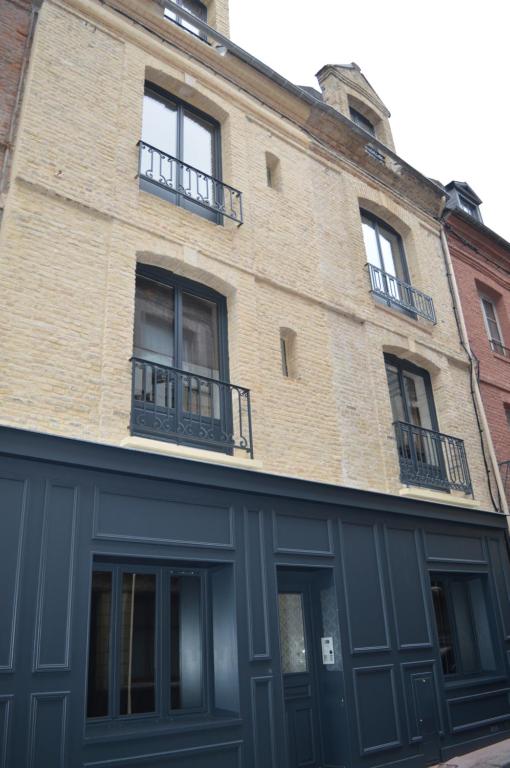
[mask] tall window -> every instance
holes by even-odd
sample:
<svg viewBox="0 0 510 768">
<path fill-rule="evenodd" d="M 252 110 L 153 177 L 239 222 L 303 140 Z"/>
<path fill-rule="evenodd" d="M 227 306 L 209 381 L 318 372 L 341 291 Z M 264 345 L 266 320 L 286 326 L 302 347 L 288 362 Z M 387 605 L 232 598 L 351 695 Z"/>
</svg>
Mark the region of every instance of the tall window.
<svg viewBox="0 0 510 768">
<path fill-rule="evenodd" d="M 140 158 L 140 187 L 214 221 L 219 221 L 218 209 L 223 206 L 221 184 L 213 181 L 220 178 L 219 126 L 216 121 L 152 85 L 146 85 L 143 108 L 142 140 Z"/>
<path fill-rule="evenodd" d="M 493 351 L 504 355 L 507 351 L 510 356 L 510 351 L 506 350 L 503 339 L 497 315 L 495 303 L 486 297 L 481 296 L 481 302 L 485 325 L 490 342 Z"/>
<path fill-rule="evenodd" d="M 205 5 L 197 0 L 173 0 L 186 11 L 202 21 L 207 22 L 207 9 Z M 205 38 L 205 36 L 193 23 L 186 20 L 181 17 L 176 13 L 168 8 L 165 8 L 164 13 L 165 17 L 173 21 L 194 34 Z"/>
<path fill-rule="evenodd" d="M 373 295 L 379 300 L 415 316 L 414 309 L 422 315 L 421 303 L 416 304 L 417 298 L 417 292 L 411 286 L 401 237 L 397 232 L 379 219 L 366 211 L 361 211 L 362 228 L 366 255 L 371 281 Z"/>
<path fill-rule="evenodd" d="M 141 265 L 137 272 L 135 306 L 134 353 L 136 357 L 213 379 L 225 378 L 227 374 L 226 367 L 226 302 L 224 297 L 206 287 L 159 269 Z"/>
<path fill-rule="evenodd" d="M 379 219 L 366 211 L 361 211 L 362 228 L 366 254 L 368 263 L 373 265 L 387 275 L 392 276 L 404 281 L 409 282 L 407 267 L 401 238 L 397 232 Z"/>
<path fill-rule="evenodd" d="M 88 653 L 87 718 L 99 725 L 101 721 L 141 717 L 174 718 L 208 711 L 211 715 L 238 711 L 238 694 L 234 586 L 231 565 L 221 563 L 205 564 L 195 568 L 163 563 L 107 562 L 94 562 L 91 580 Z"/>
<path fill-rule="evenodd" d="M 228 389 L 227 334 L 226 300 L 223 296 L 199 284 L 176 276 L 157 268 L 140 265 L 137 276 L 135 303 L 133 403 L 132 426 L 135 434 L 150 435 L 192 445 L 206 443 L 229 448 L 231 405 Z"/>
<path fill-rule="evenodd" d="M 437 420 L 434 408 L 430 377 L 427 371 L 391 355 L 385 355 L 385 361 L 393 419 L 397 421 L 402 421 L 431 430 L 437 430 Z"/>
<path fill-rule="evenodd" d="M 430 377 L 427 371 L 391 355 L 385 355 L 385 364 L 393 419 L 396 424 L 397 430 L 399 458 L 403 468 L 414 472 L 417 478 L 422 480 L 418 484 L 434 487 L 441 482 L 444 475 L 443 457 L 440 443 L 435 438 L 438 428 L 437 419 L 433 399 Z"/>
<path fill-rule="evenodd" d="M 438 641 L 444 675 L 461 677 L 494 672 L 497 667 L 493 646 L 488 612 L 486 590 L 486 577 L 482 575 L 446 574 L 431 574 L 431 586 Z"/>
</svg>

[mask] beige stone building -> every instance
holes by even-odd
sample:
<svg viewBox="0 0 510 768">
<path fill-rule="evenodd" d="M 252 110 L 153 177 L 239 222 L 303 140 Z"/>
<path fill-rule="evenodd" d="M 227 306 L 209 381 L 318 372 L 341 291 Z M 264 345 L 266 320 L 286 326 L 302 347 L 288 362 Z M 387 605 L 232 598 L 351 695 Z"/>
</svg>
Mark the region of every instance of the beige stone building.
<svg viewBox="0 0 510 768">
<path fill-rule="evenodd" d="M 136 263 L 151 264 L 208 286 L 227 297 L 229 380 L 251 390 L 255 462 L 247 464 L 267 472 L 389 493 L 403 493 L 383 353 L 389 352 L 430 372 L 439 431 L 464 439 L 477 507 L 491 508 L 476 419 L 471 399 L 467 358 L 459 342 L 440 238 L 442 190 L 395 155 L 387 110 L 356 65 L 323 67 L 318 77 L 323 94 L 296 89 L 232 50 L 222 57 L 215 47 L 165 18 L 160 3 L 44 3 L 34 41 L 1 240 L 3 382 L 0 418 L 3 424 L 101 442 L 192 456 L 197 451 L 152 439 L 130 440 L 131 381 Z M 220 225 L 140 188 L 137 144 L 142 137 L 144 88 L 148 82 L 216 120 L 223 180 L 242 192 L 243 224 L 226 219 Z M 410 284 L 433 299 L 436 324 L 373 298 L 359 210 L 373 214 L 393 228 L 402 242 Z M 228 35 L 227 6 L 219 0 L 209 8 L 211 26 Z M 350 108 L 374 126 L 374 139 L 350 119 Z M 281 340 L 287 334 L 289 373 L 282 376 Z"/>
<path fill-rule="evenodd" d="M 96 603 L 87 604 L 91 563 L 112 557 L 106 570 L 115 584 L 120 553 L 147 569 L 152 558 L 182 560 L 203 571 L 203 546 L 217 547 L 207 567 L 223 556 L 227 574 L 233 542 L 276 536 L 281 622 L 276 628 L 275 572 L 258 560 L 248 590 L 252 698 L 245 715 L 249 723 L 273 672 L 266 666 L 284 646 L 283 598 L 288 569 L 316 569 L 337 551 L 337 526 L 324 516 L 328 504 L 363 507 L 438 520 L 438 532 L 420 533 L 407 521 L 405 546 L 423 536 L 424 566 L 392 558 L 405 547 L 396 522 L 366 523 L 360 510 L 345 530 L 359 530 L 360 539 L 340 539 L 347 555 L 358 546 L 364 576 L 347 576 L 346 599 L 359 610 L 348 619 L 351 654 L 376 653 L 374 687 L 369 693 L 367 667 L 356 667 L 344 688 L 351 714 L 312 710 L 305 729 L 289 703 L 285 661 L 275 660 L 274 719 L 255 726 L 241 751 L 192 765 L 280 768 L 304 764 L 292 737 L 274 740 L 285 720 L 307 730 L 316 750 L 306 765 L 383 765 L 379 751 L 391 750 L 386 763 L 444 757 L 507 726 L 508 702 L 493 686 L 480 690 L 481 680 L 506 680 L 507 667 L 500 625 L 489 640 L 486 627 L 510 621 L 504 608 L 493 620 L 473 595 L 489 590 L 485 566 L 503 594 L 504 510 L 469 359 L 461 342 L 449 258 L 441 232 L 444 190 L 399 158 L 391 136 L 390 113 L 356 64 L 324 66 L 317 75 L 319 90 L 293 85 L 229 41 L 228 0 L 161 2 L 149 0 L 43 0 L 31 48 L 0 231 L 0 423 L 3 429 L 2 455 L 8 457 L 25 433 L 62 439 L 34 449 L 31 460 L 69 462 L 78 444 L 83 467 L 95 450 L 97 472 L 127 461 L 126 492 L 141 496 L 138 508 L 123 501 L 112 513 L 97 481 L 90 552 L 80 560 L 87 586 L 72 599 L 87 617 Z M 168 532 L 154 502 L 160 491 L 135 491 L 135 477 L 179 480 L 231 488 L 245 482 L 258 494 L 287 495 L 286 510 L 252 528 L 251 511 L 263 501 L 243 502 L 228 545 L 213 537 L 196 544 L 211 518 L 197 516 L 191 533 L 174 534 L 188 514 L 179 505 Z M 115 700 L 117 678 L 94 699 L 92 647 L 101 641 L 71 617 L 69 603 L 66 624 L 90 643 L 71 647 L 79 669 L 88 669 L 88 709 L 84 715 L 84 683 L 55 682 L 69 709 L 69 754 L 59 765 L 133 757 L 126 746 L 101 752 L 101 720 L 141 712 L 160 711 L 146 685 L 137 711 L 129 681 Z M 471 666 L 444 641 L 434 596 L 449 588 L 451 574 L 424 576 L 427 561 L 461 573 L 452 594 L 472 579 L 472 624 Z M 218 643 L 234 658 L 246 639 L 241 628 L 233 645 L 222 637 L 213 618 L 214 672 L 208 718 L 245 710 L 244 671 L 225 695 Z M 403 707 L 411 691 L 413 665 L 431 690 L 430 737 Z M 388 630 L 401 598 L 409 608 L 423 600 L 426 639 L 405 640 L 404 623 Z M 448 685 L 463 676 L 479 677 L 465 695 L 491 703 L 486 725 L 448 692 Z M 175 765 L 189 766 L 186 738 L 171 725 L 142 767 L 159 754 L 178 754 Z M 32 720 L 33 765 L 52 766 L 53 742 L 38 734 L 37 711 Z M 367 625 L 385 626 L 385 639 L 356 640 L 356 625 L 366 600 Z M 392 569 L 410 568 L 405 580 L 422 585 L 415 596 L 397 592 Z M 324 732 L 315 722 L 334 723 L 360 747 L 336 746 L 334 725 Z M 398 681 L 383 652 L 407 651 Z M 134 602 L 131 611 L 131 645 L 118 652 L 132 677 Z M 379 722 L 370 709 L 374 697 L 395 719 Z M 224 743 L 239 743 L 234 717 Z M 336 631 L 324 627 L 318 633 L 335 646 Z M 256 636 L 259 595 L 264 638 Z M 39 608 L 39 631 L 44 643 L 44 608 Z M 44 502 L 48 531 L 54 505 Z M 71 670 L 68 656 L 51 669 Z M 305 508 L 313 492 L 318 494 L 314 509 Z M 245 590 L 243 575 L 234 577 L 238 590 Z"/>
</svg>

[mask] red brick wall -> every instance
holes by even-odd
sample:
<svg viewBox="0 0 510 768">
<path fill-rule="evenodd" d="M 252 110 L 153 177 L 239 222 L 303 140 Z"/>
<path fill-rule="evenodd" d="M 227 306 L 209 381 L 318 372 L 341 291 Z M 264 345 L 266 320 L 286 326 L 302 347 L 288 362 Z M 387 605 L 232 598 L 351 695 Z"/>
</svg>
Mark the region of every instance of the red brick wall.
<svg viewBox="0 0 510 768">
<path fill-rule="evenodd" d="M 482 396 L 497 456 L 499 462 L 510 460 L 510 429 L 505 414 L 505 404 L 510 408 L 510 351 L 507 357 L 494 353 L 490 345 L 480 302 L 480 293 L 484 292 L 494 301 L 505 346 L 510 347 L 510 244 L 505 244 L 487 230 L 470 225 L 464 218 L 453 214 L 448 220 L 447 237 L 459 290 L 471 348 L 480 361 L 480 383 Z"/>
<path fill-rule="evenodd" d="M 0 192 L 2 188 L 2 180 L 1 176 L 13 113 L 16 103 L 26 45 L 30 27 L 31 8 L 32 4 L 30 0 L 0 0 Z"/>
</svg>

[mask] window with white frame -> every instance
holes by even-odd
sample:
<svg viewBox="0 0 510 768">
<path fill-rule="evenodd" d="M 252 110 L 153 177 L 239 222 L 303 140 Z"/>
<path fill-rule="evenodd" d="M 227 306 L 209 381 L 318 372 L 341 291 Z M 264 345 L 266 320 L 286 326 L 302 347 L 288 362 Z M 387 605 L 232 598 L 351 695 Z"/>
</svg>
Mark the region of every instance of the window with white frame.
<svg viewBox="0 0 510 768">
<path fill-rule="evenodd" d="M 486 329 L 492 350 L 496 353 L 504 355 L 506 354 L 510 355 L 510 351 L 505 346 L 497 313 L 496 306 L 494 301 L 485 296 L 481 296 L 481 303 L 484 319 Z"/>
</svg>

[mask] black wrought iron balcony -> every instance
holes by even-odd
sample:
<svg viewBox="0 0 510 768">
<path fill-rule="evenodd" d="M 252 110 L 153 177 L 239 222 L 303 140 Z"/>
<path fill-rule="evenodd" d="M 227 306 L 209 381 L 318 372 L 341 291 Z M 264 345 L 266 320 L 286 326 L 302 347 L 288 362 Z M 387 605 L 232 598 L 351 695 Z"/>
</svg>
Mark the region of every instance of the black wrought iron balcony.
<svg viewBox="0 0 510 768">
<path fill-rule="evenodd" d="M 253 448 L 250 393 L 248 389 L 187 371 L 132 357 L 132 393 L 131 434 L 141 436 L 150 437 L 191 446 L 211 449 L 232 454 L 236 449 L 244 451 L 253 459 Z"/>
<path fill-rule="evenodd" d="M 182 203 L 185 207 L 198 206 L 211 212 L 218 217 L 226 217 L 233 220 L 240 226 L 243 222 L 242 197 L 241 192 L 208 174 L 142 141 L 139 141 L 139 177 L 149 182 L 156 187 L 167 192 L 170 198 L 177 203 Z"/>
<path fill-rule="evenodd" d="M 500 341 L 490 338 L 490 343 L 492 351 L 498 354 L 510 359 L 510 348 L 504 346 Z"/>
<path fill-rule="evenodd" d="M 402 483 L 450 491 L 461 491 L 467 494 L 472 494 L 472 485 L 463 440 L 405 422 L 394 422 L 400 465 L 400 475 Z"/>
<path fill-rule="evenodd" d="M 509 505 L 510 503 L 510 459 L 499 464 L 499 467 L 503 483 L 504 488 Z"/>
<path fill-rule="evenodd" d="M 372 293 L 384 300 L 390 306 L 397 306 L 414 315 L 418 315 L 435 324 L 436 322 L 436 316 L 432 298 L 407 283 L 392 275 L 369 263 L 368 266 L 371 284 L 371 289 Z"/>
</svg>

